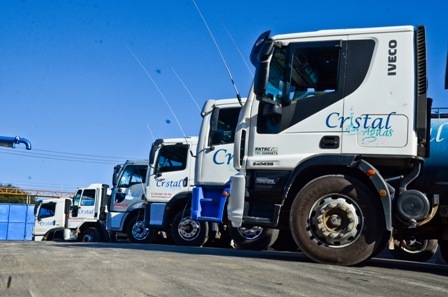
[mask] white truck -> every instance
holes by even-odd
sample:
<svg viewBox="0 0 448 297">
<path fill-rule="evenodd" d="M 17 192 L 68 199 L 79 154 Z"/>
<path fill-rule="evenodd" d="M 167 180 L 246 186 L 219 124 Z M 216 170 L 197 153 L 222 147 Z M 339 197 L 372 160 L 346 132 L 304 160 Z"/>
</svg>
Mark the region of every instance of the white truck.
<svg viewBox="0 0 448 297">
<path fill-rule="evenodd" d="M 35 220 L 32 232 L 33 238 L 34 241 L 53 240 L 57 228 L 59 234 L 56 236 L 63 237 L 63 232 L 64 226 L 67 226 L 72 202 L 72 198 L 68 197 L 62 197 L 60 198 L 51 198 L 37 201 L 34 208 Z M 54 232 L 49 232 L 50 230 L 54 230 Z"/>
<path fill-rule="evenodd" d="M 107 208 L 110 198 L 110 190 L 108 185 L 102 184 L 92 184 L 85 188 L 78 188 L 76 193 L 73 198 L 64 197 L 57 199 L 51 199 L 39 201 L 35 207 L 35 223 L 33 229 L 33 237 L 35 241 L 50 240 L 60 240 L 73 241 L 78 240 L 86 242 L 110 241 L 110 235 L 106 228 L 106 220 Z"/>
<path fill-rule="evenodd" d="M 270 32 L 263 33 L 252 48 L 251 59 L 256 68 L 256 74 L 246 102 L 240 113 L 235 137 L 234 154 L 234 166 L 240 173 L 232 177 L 227 213 L 234 227 L 255 225 L 289 231 L 302 253 L 317 262 L 340 265 L 356 265 L 375 255 L 385 247 L 395 249 L 395 242 L 412 238 L 423 240 L 437 239 L 444 258 L 448 260 L 448 200 L 446 182 L 438 182 L 433 175 L 424 172 L 425 159 L 429 158 L 431 100 L 427 98 L 426 55 L 425 27 L 399 26 L 393 27 L 330 30 L 270 36 Z"/>
<path fill-rule="evenodd" d="M 195 186 L 192 193 L 191 215 L 193 219 L 202 222 L 207 222 L 211 233 L 210 238 L 215 241 L 217 245 L 228 246 L 233 239 L 233 246 L 242 249 L 262 250 L 272 245 L 278 237 L 278 230 L 256 226 L 233 228 L 227 218 L 226 207 L 230 184 L 229 178 L 237 173 L 233 165 L 233 146 L 235 130 L 240 110 L 246 99 L 231 98 L 233 99 L 207 100 L 203 106 L 201 114 L 203 118 L 199 136 L 195 168 Z"/>
<path fill-rule="evenodd" d="M 154 143 L 150 153 L 150 168 L 147 179 L 148 185 L 146 189 L 147 197 L 145 226 L 155 234 L 162 232 L 172 239 L 177 245 L 201 246 L 207 244 L 214 246 L 222 246 L 229 247 L 233 238 L 234 247 L 249 249 L 264 249 L 271 245 L 277 237 L 277 230 L 252 226 L 248 228 L 232 228 L 225 214 L 225 208 L 227 197 L 224 192 L 229 189 L 229 178 L 236 173 L 232 163 L 234 130 L 237 122 L 239 112 L 245 99 L 240 102 L 235 98 L 230 99 L 207 100 L 204 105 L 201 114 L 203 118 L 199 137 L 159 140 Z"/>
<path fill-rule="evenodd" d="M 158 233 L 162 233 L 179 245 L 202 246 L 207 242 L 209 234 L 209 227 L 207 222 L 202 222 L 192 219 L 190 214 L 191 196 L 191 192 L 194 186 L 194 169 L 198 138 L 196 137 L 186 137 L 175 139 L 159 139 L 154 142 L 151 149 L 149 157 L 150 170 L 148 172 L 146 192 L 145 217 L 145 227 L 149 229 L 150 239 L 149 241 L 153 241 Z"/>
<path fill-rule="evenodd" d="M 122 234 L 126 234 L 129 241 L 134 243 L 145 242 L 150 239 L 148 229 L 143 226 L 143 204 L 145 200 L 146 183 L 149 165 L 149 160 L 127 160 L 124 164 L 115 166 L 112 181 L 111 199 L 107 214 L 106 225 L 106 229 L 112 234 L 118 236 Z"/>
</svg>

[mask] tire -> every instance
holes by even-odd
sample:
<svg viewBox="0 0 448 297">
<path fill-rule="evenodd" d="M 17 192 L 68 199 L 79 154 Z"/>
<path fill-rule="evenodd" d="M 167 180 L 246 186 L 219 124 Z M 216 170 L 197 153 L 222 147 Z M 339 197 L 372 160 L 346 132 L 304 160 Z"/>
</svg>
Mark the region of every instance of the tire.
<svg viewBox="0 0 448 297">
<path fill-rule="evenodd" d="M 335 175 L 330 175 L 318 178 L 308 183 L 297 195 L 292 203 L 290 217 L 290 225 L 291 233 L 301 251 L 311 259 L 319 263 L 349 266 L 359 264 L 371 257 L 374 252 L 381 248 L 386 230 L 383 212 L 378 198 L 361 182 L 349 176 Z"/>
<path fill-rule="evenodd" d="M 154 243 L 156 240 L 157 234 L 157 230 L 149 228 L 145 228 L 144 223 L 144 221 L 137 221 L 138 217 L 139 216 L 134 216 L 136 217 L 131 218 L 128 224 L 126 232 L 128 237 L 128 240 L 132 243 Z"/>
<path fill-rule="evenodd" d="M 188 246 L 202 246 L 206 243 L 208 239 L 209 227 L 208 222 L 200 221 L 196 221 L 191 219 L 189 211 L 185 211 L 181 210 L 174 218 L 171 227 L 171 235 L 174 241 L 177 245 Z"/>
<path fill-rule="evenodd" d="M 440 241 L 439 244 L 440 249 L 440 253 L 445 263 L 448 264 L 448 240 L 443 240 L 445 241 Z"/>
<path fill-rule="evenodd" d="M 263 228 L 258 226 L 254 226 L 252 227 L 242 227 L 238 228 L 232 227 L 229 228 L 230 235 L 234 243 L 235 248 L 239 249 L 252 250 L 264 250 L 268 248 L 277 240 L 279 233 L 278 229 Z"/>
<path fill-rule="evenodd" d="M 394 250 L 389 250 L 395 259 L 402 260 L 420 262 L 425 262 L 432 258 L 436 252 L 438 247 L 438 242 L 436 239 L 416 240 L 407 240 L 404 239 L 394 242 Z"/>
<path fill-rule="evenodd" d="M 284 229 L 279 231 L 279 235 L 276 241 L 272 244 L 272 248 L 275 250 L 280 251 L 299 251 L 299 249 L 290 232 L 290 230 L 289 230 Z"/>
<path fill-rule="evenodd" d="M 99 242 L 101 239 L 101 235 L 99 231 L 94 227 L 89 227 L 82 233 L 81 240 L 83 242 Z"/>
</svg>

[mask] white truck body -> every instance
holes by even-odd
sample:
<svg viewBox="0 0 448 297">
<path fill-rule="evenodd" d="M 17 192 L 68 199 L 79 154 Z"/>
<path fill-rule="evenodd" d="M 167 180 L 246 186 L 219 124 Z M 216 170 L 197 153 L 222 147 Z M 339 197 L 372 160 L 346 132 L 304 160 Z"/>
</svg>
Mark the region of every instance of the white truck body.
<svg viewBox="0 0 448 297">
<path fill-rule="evenodd" d="M 81 238 L 84 241 L 94 241 L 109 240 L 109 235 L 104 228 L 108 204 L 111 192 L 107 185 L 99 184 L 92 184 L 84 188 L 78 188 L 74 197 L 70 198 L 62 198 L 58 200 L 50 201 L 44 201 L 36 205 L 36 216 L 33 234 L 35 240 L 52 240 L 57 238 L 69 241 L 77 240 Z M 55 212 L 50 217 L 47 213 L 51 213 L 51 209 Z"/>
<path fill-rule="evenodd" d="M 398 228 L 414 227 L 433 215 L 428 210 L 431 203 L 438 205 L 437 198 L 427 196 L 418 190 L 407 191 L 407 187 L 417 178 L 424 159 L 428 155 L 430 102 L 426 97 L 426 48 L 424 27 L 397 26 L 395 27 L 331 30 L 270 36 L 268 32 L 262 34 L 253 47 L 251 60 L 257 69 L 253 84 L 239 117 L 234 146 L 234 166 L 240 173 L 232 177 L 228 210 L 229 219 L 234 227 L 256 225 L 290 231 L 300 249 L 313 260 L 327 264 L 353 265 L 363 261 L 375 254 Z M 396 207 L 401 210 L 398 225 L 393 216 Z M 345 192 L 352 187 L 354 192 Z"/>
<path fill-rule="evenodd" d="M 35 220 L 32 232 L 34 241 L 42 241 L 49 231 L 55 228 L 64 228 L 67 223 L 68 215 L 71 205 L 72 199 L 68 197 L 63 197 L 59 198 L 52 198 L 38 201 L 35 206 Z"/>
<path fill-rule="evenodd" d="M 109 209 L 107 214 L 106 227 L 109 232 L 116 233 L 128 233 L 129 223 L 134 216 L 138 216 L 143 217 L 141 211 L 143 203 L 145 199 L 146 181 L 149 162 L 148 160 L 128 160 L 122 165 L 118 165 L 114 168 L 113 185 L 111 192 L 111 200 Z"/>
</svg>

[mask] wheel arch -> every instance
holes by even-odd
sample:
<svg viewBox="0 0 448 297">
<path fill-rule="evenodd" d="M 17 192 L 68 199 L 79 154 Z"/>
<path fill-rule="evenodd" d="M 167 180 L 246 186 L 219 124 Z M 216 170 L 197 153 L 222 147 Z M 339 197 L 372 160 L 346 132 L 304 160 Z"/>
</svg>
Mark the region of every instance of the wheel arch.
<svg viewBox="0 0 448 297">
<path fill-rule="evenodd" d="M 101 240 L 99 241 L 109 241 L 110 239 L 108 232 L 107 232 L 105 224 L 101 223 L 101 221 L 96 221 L 98 222 L 88 222 L 84 223 L 78 228 L 79 234 L 83 234 L 87 229 L 91 227 L 97 229 L 100 233 Z M 80 240 L 80 237 L 78 237 L 78 240 Z"/>
<path fill-rule="evenodd" d="M 62 239 L 62 241 L 64 237 L 63 232 L 64 234 L 64 228 L 62 227 L 57 227 L 59 228 L 55 228 L 48 230 L 42 238 L 42 241 L 51 241 L 55 239 Z"/>
<path fill-rule="evenodd" d="M 168 226 L 172 223 L 174 218 L 177 214 L 179 212 L 184 209 L 188 211 L 190 211 L 191 200 L 192 196 L 192 192 L 184 192 L 176 194 L 173 198 L 170 199 L 166 206 L 166 213 L 164 217 L 165 219 L 164 225 Z"/>
<path fill-rule="evenodd" d="M 130 222 L 133 218 L 137 216 L 141 216 L 142 220 L 144 219 L 144 208 L 142 207 L 138 208 L 136 208 L 131 211 L 127 214 L 122 226 L 121 230 L 125 233 L 127 229 Z"/>
</svg>

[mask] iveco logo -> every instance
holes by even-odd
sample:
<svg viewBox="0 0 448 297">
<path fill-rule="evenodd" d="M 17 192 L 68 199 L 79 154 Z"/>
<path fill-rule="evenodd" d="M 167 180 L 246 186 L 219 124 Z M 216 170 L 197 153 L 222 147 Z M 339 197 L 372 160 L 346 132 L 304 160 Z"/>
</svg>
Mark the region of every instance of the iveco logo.
<svg viewBox="0 0 448 297">
<path fill-rule="evenodd" d="M 397 56 L 397 41 L 395 40 L 391 40 L 389 41 L 388 60 L 388 76 L 394 76 L 396 75 L 396 71 L 397 65 L 396 66 Z"/>
<path fill-rule="evenodd" d="M 274 164 L 274 162 L 266 162 L 256 161 L 258 162 L 254 162 L 253 165 L 256 166 L 273 166 Z"/>
</svg>

